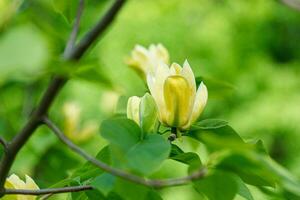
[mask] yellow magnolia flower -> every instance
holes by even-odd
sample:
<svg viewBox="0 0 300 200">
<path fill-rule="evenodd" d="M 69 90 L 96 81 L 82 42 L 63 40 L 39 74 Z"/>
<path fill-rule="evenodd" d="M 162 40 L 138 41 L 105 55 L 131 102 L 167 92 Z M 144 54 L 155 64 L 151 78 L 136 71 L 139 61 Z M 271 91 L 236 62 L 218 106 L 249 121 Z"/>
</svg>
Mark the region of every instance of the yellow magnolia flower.
<svg viewBox="0 0 300 200">
<path fill-rule="evenodd" d="M 159 113 L 159 118 L 161 122 L 165 125 L 171 127 L 175 127 L 184 130 L 188 129 L 198 118 L 202 112 L 206 104 L 208 95 L 207 89 L 204 83 L 202 82 L 196 91 L 196 84 L 194 74 L 189 64 L 186 60 L 182 68 L 179 64 L 173 63 L 170 68 L 165 64 L 158 66 L 155 71 L 154 75 L 148 74 L 147 79 L 147 83 L 150 91 L 155 100 L 158 107 Z"/>
<path fill-rule="evenodd" d="M 75 103 L 73 102 L 69 102 L 64 104 L 63 108 L 64 122 L 64 132 L 68 138 L 76 142 L 82 142 L 87 140 L 93 136 L 96 132 L 98 128 L 98 123 L 94 121 L 89 121 L 84 124 L 83 123 L 83 128 L 79 129 L 81 110 L 79 106 Z"/>
<path fill-rule="evenodd" d="M 160 65 L 161 63 L 165 63 L 168 64 L 169 62 L 169 54 L 166 48 L 161 44 L 156 44 L 158 45 L 151 44 L 148 49 L 140 45 L 136 45 L 134 49 L 131 53 L 131 56 L 126 62 L 128 65 L 138 72 L 139 75 L 146 79 L 148 73 L 154 73 L 156 67 Z"/>
<path fill-rule="evenodd" d="M 35 190 L 39 190 L 39 188 L 33 180 L 29 176 L 25 175 L 25 182 L 18 177 L 17 175 L 13 174 L 8 178 L 7 177 L 5 184 L 5 188 L 10 189 L 22 189 Z M 3 200 L 35 200 L 36 198 L 36 196 L 26 195 L 7 195 L 3 197 Z"/>
<path fill-rule="evenodd" d="M 133 96 L 128 99 L 127 108 L 127 118 L 131 119 L 137 123 L 142 129 L 145 133 L 153 132 L 157 126 L 158 125 L 158 121 L 157 116 L 158 118 L 157 108 L 156 104 L 152 96 L 148 93 L 147 93 L 142 97 Z"/>
</svg>

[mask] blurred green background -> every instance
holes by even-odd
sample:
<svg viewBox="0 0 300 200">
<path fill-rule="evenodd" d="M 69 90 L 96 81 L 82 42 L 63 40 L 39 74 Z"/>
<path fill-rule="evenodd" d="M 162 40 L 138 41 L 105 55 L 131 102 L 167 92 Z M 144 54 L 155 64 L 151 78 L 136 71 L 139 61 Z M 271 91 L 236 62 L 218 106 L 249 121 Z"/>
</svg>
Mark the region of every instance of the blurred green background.
<svg viewBox="0 0 300 200">
<path fill-rule="evenodd" d="M 131 69 L 127 67 L 124 61 L 129 55 L 135 44 L 147 45 L 161 43 L 169 50 L 171 61 L 181 64 L 188 59 L 196 75 L 203 77 L 208 86 L 209 96 L 208 104 L 201 118 L 221 118 L 227 120 L 247 140 L 263 140 L 271 156 L 300 179 L 300 13 L 277 1 L 271 0 L 129 0 L 114 23 L 93 49 L 88 52 L 79 64 L 66 63 L 62 59 L 62 53 L 72 27 L 73 20 L 78 1 L 40 0 L 2 0 L 0 4 L 0 135 L 9 140 L 18 132 L 34 108 L 51 77 L 55 72 L 69 75 L 73 78 L 64 88 L 51 110 L 50 116 L 62 127 L 67 127 L 70 116 L 78 115 L 75 128 L 79 134 L 87 134 L 86 138 L 76 140 L 77 136 L 73 136 L 74 140 L 92 154 L 96 154 L 106 143 L 100 136 L 96 127 L 106 118 L 115 113 L 118 96 L 144 95 L 146 88 L 143 80 Z M 47 187 L 66 177 L 84 162 L 65 147 L 60 144 L 46 127 L 39 129 L 19 154 L 11 172 L 21 175 L 30 174 L 41 187 Z M 88 0 L 84 11 L 80 33 L 80 37 L 100 18 L 111 1 L 107 0 Z M 202 199 L 188 186 L 161 190 L 165 199 L 182 199 L 191 200 Z M 179 175 L 185 172 L 185 167 L 176 165 L 171 161 L 165 163 L 160 171 L 155 176 L 171 177 L 176 169 Z M 198 152 L 205 161 L 205 153 L 201 146 L 195 146 L 192 141 L 177 141 L 184 144 L 187 150 L 192 149 Z M 255 199 L 267 199 L 261 192 L 253 189 Z M 81 70 L 74 70 L 79 65 Z M 72 105 L 74 109 L 66 109 Z"/>
</svg>

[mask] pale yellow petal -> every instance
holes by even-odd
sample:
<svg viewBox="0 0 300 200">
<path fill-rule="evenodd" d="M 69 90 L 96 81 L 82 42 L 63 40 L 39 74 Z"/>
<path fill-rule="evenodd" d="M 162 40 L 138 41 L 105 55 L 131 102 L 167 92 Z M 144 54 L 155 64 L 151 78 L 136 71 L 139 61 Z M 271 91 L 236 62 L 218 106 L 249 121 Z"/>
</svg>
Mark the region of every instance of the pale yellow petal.
<svg viewBox="0 0 300 200">
<path fill-rule="evenodd" d="M 127 118 L 134 120 L 139 126 L 140 124 L 139 111 L 139 107 L 141 100 L 141 98 L 136 96 L 133 96 L 128 99 L 127 108 Z"/>
<path fill-rule="evenodd" d="M 26 175 L 25 174 L 26 184 L 24 189 L 33 190 L 39 190 L 39 188 L 35 182 L 34 182 L 32 178 Z M 36 196 L 26 196 L 26 200 L 35 200 L 36 198 Z"/>
<path fill-rule="evenodd" d="M 167 78 L 164 85 L 164 96 L 166 107 L 166 116 L 163 120 L 163 122 L 169 126 L 174 127 L 180 127 L 184 125 L 188 122 L 189 117 L 190 103 L 190 99 L 191 95 L 189 87 L 187 80 L 183 77 L 178 75 L 174 75 Z"/>
<path fill-rule="evenodd" d="M 170 75 L 180 75 L 181 71 L 182 71 L 182 67 L 178 64 L 177 63 L 173 63 L 170 68 Z"/>
<path fill-rule="evenodd" d="M 196 95 L 196 83 L 194 74 L 187 60 L 185 60 L 183 67 L 181 71 L 181 75 L 187 80 L 189 84 L 191 89 L 192 89 L 192 94 Z"/>
<path fill-rule="evenodd" d="M 159 59 L 167 64 L 169 64 L 169 54 L 167 50 L 163 45 L 159 43 L 160 44 L 156 45 L 155 50 L 156 57 L 159 58 Z"/>
<path fill-rule="evenodd" d="M 67 102 L 69 103 L 65 103 L 63 107 L 64 123 L 64 132 L 70 139 L 74 133 L 77 132 L 78 124 L 80 120 L 81 110 L 79 106 L 76 103 L 72 102 Z"/>
<path fill-rule="evenodd" d="M 156 70 L 154 75 L 153 76 L 149 74 L 147 80 L 148 87 L 150 91 L 151 94 L 155 100 L 160 114 L 159 116 L 161 120 L 162 118 L 164 113 L 165 108 L 165 104 L 164 100 L 163 91 L 164 83 L 168 76 L 169 76 L 170 72 L 169 73 L 169 68 L 165 63 L 161 63 L 159 67 Z"/>
<path fill-rule="evenodd" d="M 25 179 L 26 183 L 25 184 L 26 188 L 23 189 L 38 190 L 39 190 L 39 188 L 32 178 L 27 175 L 25 175 Z"/>
<path fill-rule="evenodd" d="M 199 117 L 203 111 L 206 105 L 208 97 L 208 93 L 206 85 L 202 82 L 201 83 L 197 91 L 195 100 L 193 108 L 189 122 L 183 129 L 186 129 L 194 123 Z"/>
<path fill-rule="evenodd" d="M 17 175 L 13 174 L 8 178 L 5 180 L 7 181 L 13 185 L 15 189 L 20 189 L 25 188 L 25 182 L 18 177 Z"/>
</svg>

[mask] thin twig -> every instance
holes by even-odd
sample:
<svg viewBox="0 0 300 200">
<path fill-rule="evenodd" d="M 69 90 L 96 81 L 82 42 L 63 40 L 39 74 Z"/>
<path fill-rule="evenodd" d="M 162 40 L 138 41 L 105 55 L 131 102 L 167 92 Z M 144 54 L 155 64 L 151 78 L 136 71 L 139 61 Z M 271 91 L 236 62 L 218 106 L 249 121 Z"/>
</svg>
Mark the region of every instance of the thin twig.
<svg viewBox="0 0 300 200">
<path fill-rule="evenodd" d="M 76 18 L 74 24 L 73 29 L 70 35 L 70 37 L 66 46 L 64 53 L 64 57 L 66 57 L 73 49 L 75 45 L 77 36 L 78 34 L 80 23 L 80 22 L 84 7 L 84 0 L 79 0 L 79 6 L 78 6 Z"/>
<path fill-rule="evenodd" d="M 43 189 L 35 190 L 17 189 L 5 189 L 4 193 L 7 195 L 13 195 L 17 194 L 28 195 L 34 195 L 39 196 L 37 195 L 52 194 L 64 193 L 73 192 L 78 192 L 87 190 L 91 190 L 94 188 L 91 186 L 85 185 L 87 186 L 73 186 L 61 188 L 55 188 Z"/>
<path fill-rule="evenodd" d="M 122 7 L 126 0 L 115 0 L 114 4 L 111 7 L 108 11 L 102 18 L 94 27 L 91 31 L 87 33 L 72 52 L 68 55 L 67 54 L 67 58 L 70 58 L 70 60 L 77 60 L 81 58 L 86 51 L 91 45 L 96 39 L 97 41 L 98 36 L 104 32 L 114 19 L 116 15 Z"/>
<path fill-rule="evenodd" d="M 67 77 L 55 76 L 49 85 L 37 107 L 31 116 L 28 121 L 17 135 L 13 139 L 8 145 L 7 152 L 1 159 L 0 168 L 0 199 L 4 194 L 4 184 L 13 163 L 17 154 L 33 133 L 39 126 L 41 123 L 41 117 L 45 115 L 48 111 L 54 100 L 64 85 L 67 81 Z M 75 61 L 80 59 L 82 56 L 92 44 L 105 30 L 111 23 L 122 6 L 126 0 L 115 0 L 114 4 L 110 8 L 99 22 L 86 35 L 77 46 L 74 47 L 70 54 L 65 55 L 65 60 L 71 60 Z"/>
<path fill-rule="evenodd" d="M 73 151 L 85 159 L 101 169 L 111 174 L 136 183 L 155 188 L 160 188 L 187 184 L 194 180 L 197 180 L 205 177 L 206 173 L 206 168 L 200 168 L 199 170 L 192 174 L 181 178 L 167 179 L 158 180 L 150 179 L 146 179 L 126 172 L 112 167 L 103 162 L 100 161 L 91 156 L 67 138 L 62 132 L 51 120 L 46 117 L 44 117 L 43 122 L 55 133 L 57 137 Z"/>
</svg>

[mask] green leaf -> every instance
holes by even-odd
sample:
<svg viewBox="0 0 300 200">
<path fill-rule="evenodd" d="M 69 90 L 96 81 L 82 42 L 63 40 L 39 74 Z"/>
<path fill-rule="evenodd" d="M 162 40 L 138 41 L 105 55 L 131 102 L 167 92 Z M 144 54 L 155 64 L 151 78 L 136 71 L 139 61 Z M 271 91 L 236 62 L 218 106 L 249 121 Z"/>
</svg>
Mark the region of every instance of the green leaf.
<svg viewBox="0 0 300 200">
<path fill-rule="evenodd" d="M 202 194 L 203 194 L 208 197 L 209 200 L 233 200 L 238 191 L 238 185 L 234 177 L 230 174 L 218 171 L 207 177 L 201 180 L 197 181 L 194 182 L 194 186 L 197 191 Z"/>
<path fill-rule="evenodd" d="M 118 118 L 114 119 L 111 119 L 103 121 L 100 128 L 100 132 L 102 136 L 106 139 L 112 144 L 117 146 L 122 149 L 120 150 L 126 151 L 139 142 L 141 138 L 141 131 L 139 126 L 133 121 L 128 119 L 122 118 Z"/>
<path fill-rule="evenodd" d="M 192 130 L 197 130 L 199 129 L 204 130 L 208 130 L 221 128 L 226 126 L 227 124 L 228 126 L 228 122 L 224 120 L 218 119 L 204 119 L 206 120 L 199 121 L 195 123 L 192 127 Z"/>
<path fill-rule="evenodd" d="M 227 149 L 239 149 L 254 148 L 254 145 L 245 143 L 235 130 L 227 124 L 227 122 L 221 120 L 213 119 L 208 119 L 195 123 L 188 133 L 185 134 L 185 136 L 188 136 L 200 141 L 204 143 L 209 149 L 213 151 Z"/>
<path fill-rule="evenodd" d="M 150 190 L 150 192 L 149 190 L 144 200 L 163 200 L 161 196 L 155 191 L 154 190 Z"/>
<path fill-rule="evenodd" d="M 243 181 L 249 184 L 257 186 L 273 186 L 277 185 L 281 186 L 284 190 L 300 197 L 300 181 L 291 174 L 284 168 L 271 159 L 269 156 L 253 151 L 240 151 L 238 152 L 228 152 L 222 155 L 220 154 L 218 159 L 218 155 L 213 155 L 215 160 L 221 159 L 215 163 L 214 169 L 215 168 L 230 171 L 235 173 L 241 177 Z"/>
<path fill-rule="evenodd" d="M 238 194 L 248 200 L 254 200 L 254 199 L 250 191 L 246 185 L 239 177 L 235 177 L 238 185 Z"/>
<path fill-rule="evenodd" d="M 98 176 L 92 181 L 91 185 L 98 190 L 107 197 L 108 193 L 112 191 L 114 187 L 116 179 L 113 175 L 106 173 L 104 173 L 99 176 Z"/>
<path fill-rule="evenodd" d="M 168 141 L 160 135 L 156 134 L 151 134 L 142 139 L 142 135 L 141 130 L 137 124 L 131 120 L 122 118 L 117 118 L 104 121 L 101 126 L 100 130 L 103 137 L 107 139 L 110 143 L 110 147 L 115 166 L 128 168 L 145 175 L 149 175 L 158 169 L 163 160 L 167 159 L 170 151 L 170 145 Z"/>
<path fill-rule="evenodd" d="M 31 25 L 23 25 L 10 30 L 3 35 L 1 35 L 0 42 L 0 79 L 12 78 L 25 79 L 24 77 L 32 77 L 39 74 L 45 65 L 49 57 L 47 47 L 46 41 L 42 34 Z"/>
<path fill-rule="evenodd" d="M 189 172 L 193 171 L 200 168 L 198 167 L 202 166 L 200 165 L 202 164 L 200 159 L 198 155 L 198 154 L 191 152 L 186 152 L 186 153 L 182 151 L 179 147 L 173 144 L 172 143 L 172 147 L 170 155 L 169 158 L 185 164 L 189 165 Z"/>
<path fill-rule="evenodd" d="M 95 199 L 100 200 L 106 200 L 106 199 L 102 193 L 97 190 L 87 190 L 89 191 L 85 191 L 85 193 L 89 200 L 97 200 Z"/>
<path fill-rule="evenodd" d="M 170 151 L 170 143 L 164 138 L 160 135 L 157 134 L 149 135 L 143 140 L 138 143 L 134 146 L 128 151 L 127 158 L 129 162 L 129 166 L 133 169 L 145 175 L 147 175 L 151 174 L 156 170 L 157 170 L 160 165 L 164 160 L 168 158 Z"/>
<path fill-rule="evenodd" d="M 243 181 L 249 184 L 257 186 L 275 186 L 277 178 L 276 174 L 269 170 L 263 165 L 262 160 L 260 155 L 254 152 L 248 151 L 242 151 L 238 152 L 227 152 L 222 155 L 222 153 L 218 155 L 217 154 L 213 155 L 215 160 L 221 159 L 217 163 L 215 167 L 219 169 L 230 171 L 235 173 L 241 177 Z"/>
<path fill-rule="evenodd" d="M 118 178 L 116 184 L 114 191 L 116 193 L 121 196 L 124 200 L 150 200 L 149 197 L 149 196 L 154 197 L 153 200 L 160 200 L 153 190 L 149 188 L 139 184 L 136 184 L 126 180 Z"/>
</svg>

